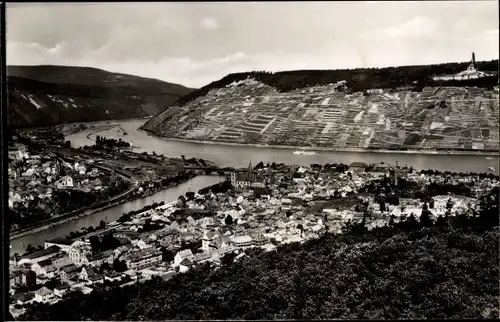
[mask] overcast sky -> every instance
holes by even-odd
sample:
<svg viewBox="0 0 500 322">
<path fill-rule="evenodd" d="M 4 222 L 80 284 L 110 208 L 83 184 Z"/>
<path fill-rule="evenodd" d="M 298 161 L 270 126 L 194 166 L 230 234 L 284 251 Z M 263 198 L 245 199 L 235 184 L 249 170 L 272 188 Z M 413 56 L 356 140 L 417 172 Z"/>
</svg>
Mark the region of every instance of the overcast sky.
<svg viewBox="0 0 500 322">
<path fill-rule="evenodd" d="M 499 30 L 498 1 L 469 1 L 356 2 L 204 3 L 99 3 L 7 4 L 7 65 L 36 65 L 40 64 L 90 66 L 112 71 L 156 78 L 193 87 L 200 87 L 233 72 L 261 70 L 327 69 L 421 64 L 462 61 L 469 61 L 472 49 L 476 52 L 477 60 L 499 59 Z"/>
</svg>

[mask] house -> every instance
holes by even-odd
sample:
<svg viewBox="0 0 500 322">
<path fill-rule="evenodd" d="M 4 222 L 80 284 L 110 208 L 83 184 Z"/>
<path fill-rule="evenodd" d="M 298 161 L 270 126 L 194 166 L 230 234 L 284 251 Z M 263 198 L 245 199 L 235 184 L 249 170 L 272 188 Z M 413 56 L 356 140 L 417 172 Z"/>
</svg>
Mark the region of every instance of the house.
<svg viewBox="0 0 500 322">
<path fill-rule="evenodd" d="M 120 281 L 121 281 L 123 277 L 122 274 L 118 273 L 115 271 L 109 270 L 111 271 L 106 271 L 104 274 L 104 280 L 113 282 Z"/>
<path fill-rule="evenodd" d="M 105 262 L 109 262 L 108 259 L 111 255 L 108 250 L 105 252 L 101 252 L 88 254 L 86 257 L 86 264 L 94 267 L 98 267 L 100 266 Z"/>
<path fill-rule="evenodd" d="M 205 230 L 203 234 L 202 241 L 202 245 L 201 249 L 205 252 L 207 252 L 211 250 L 212 246 L 212 241 L 214 240 L 215 234 L 206 230 Z"/>
<path fill-rule="evenodd" d="M 78 267 L 74 264 L 71 264 L 60 268 L 60 279 L 62 282 L 69 283 L 70 279 L 75 279 L 73 278 L 78 277 L 78 271 L 79 271 Z"/>
<path fill-rule="evenodd" d="M 38 275 L 48 276 L 49 275 L 49 271 L 53 275 L 55 271 L 50 269 L 53 268 L 52 261 L 52 259 L 47 259 L 42 261 L 32 264 L 31 269 Z"/>
<path fill-rule="evenodd" d="M 79 241 L 75 241 L 71 246 L 69 251 L 68 252 L 69 257 L 71 261 L 77 265 L 81 265 L 88 264 L 88 261 L 87 256 L 91 254 L 92 253 L 92 249 L 90 243 Z"/>
<path fill-rule="evenodd" d="M 130 253 L 125 256 L 125 261 L 127 265 L 128 269 L 133 269 L 137 270 L 146 267 L 154 265 L 160 263 L 162 260 L 162 254 L 158 249 L 154 247 L 149 248 L 131 251 Z"/>
<path fill-rule="evenodd" d="M 16 294 L 13 296 L 14 300 L 16 300 L 17 304 L 24 305 L 32 303 L 35 297 L 35 296 L 34 292 L 28 292 L 24 293 L 20 293 Z"/>
<path fill-rule="evenodd" d="M 188 271 L 193 265 L 193 262 L 190 260 L 186 258 L 180 262 L 179 265 L 179 272 L 184 273 Z"/>
<path fill-rule="evenodd" d="M 20 271 L 11 271 L 10 274 L 10 287 L 12 288 L 16 288 L 22 286 L 22 272 Z"/>
<path fill-rule="evenodd" d="M 73 187 L 74 185 L 73 178 L 70 176 L 66 176 L 60 179 L 60 180 L 56 182 L 56 187 L 60 189 L 62 188 Z"/>
<path fill-rule="evenodd" d="M 199 264 L 206 262 L 211 259 L 211 255 L 208 253 L 200 253 L 202 254 L 198 254 L 194 255 L 195 259 L 194 258 L 194 263 Z"/>
<path fill-rule="evenodd" d="M 113 251 L 113 255 L 112 255 L 114 259 L 119 259 L 120 261 L 122 257 L 128 253 L 133 246 L 132 244 L 128 244 L 120 246 Z"/>
<path fill-rule="evenodd" d="M 185 250 L 180 251 L 175 255 L 174 260 L 174 265 L 180 265 L 180 264 L 183 260 L 188 259 L 191 261 L 194 261 L 195 259 L 195 258 L 191 250 L 189 249 L 187 249 Z"/>
<path fill-rule="evenodd" d="M 47 303 L 51 301 L 54 297 L 54 292 L 44 286 L 45 287 L 40 288 L 39 290 L 35 291 L 35 295 L 34 300 L 38 302 L 45 303 Z"/>
<path fill-rule="evenodd" d="M 268 243 L 269 243 L 269 239 L 264 236 L 262 235 L 264 234 L 257 234 L 253 239 L 253 244 L 256 246 L 263 246 Z"/>
<path fill-rule="evenodd" d="M 102 276 L 98 274 L 95 273 L 94 269 L 90 266 L 84 266 L 81 271 L 79 275 L 79 279 L 84 281 L 90 284 L 100 283 L 104 281 Z"/>
<path fill-rule="evenodd" d="M 231 242 L 233 246 L 240 248 L 245 248 L 253 246 L 253 240 L 250 236 L 246 235 L 242 235 L 244 236 L 237 236 L 232 238 Z"/>
<path fill-rule="evenodd" d="M 232 247 L 230 238 L 228 236 L 222 235 L 224 236 L 220 236 L 213 241 L 211 245 L 216 249 L 220 251 L 222 250 L 223 251 L 231 249 Z"/>
<path fill-rule="evenodd" d="M 44 275 L 37 275 L 36 278 L 36 284 L 41 285 L 43 285 L 47 283 L 50 279 L 48 276 Z"/>
<path fill-rule="evenodd" d="M 18 265 L 22 265 L 26 263 L 34 263 L 45 260 L 51 258 L 55 256 L 59 253 L 60 249 L 59 247 L 55 246 L 51 246 L 47 248 L 42 250 L 36 251 L 28 255 L 24 256 L 19 260 Z"/>
<path fill-rule="evenodd" d="M 60 298 L 62 298 L 70 289 L 70 288 L 69 284 L 64 283 L 60 285 L 59 285 L 54 288 L 54 295 Z"/>
</svg>

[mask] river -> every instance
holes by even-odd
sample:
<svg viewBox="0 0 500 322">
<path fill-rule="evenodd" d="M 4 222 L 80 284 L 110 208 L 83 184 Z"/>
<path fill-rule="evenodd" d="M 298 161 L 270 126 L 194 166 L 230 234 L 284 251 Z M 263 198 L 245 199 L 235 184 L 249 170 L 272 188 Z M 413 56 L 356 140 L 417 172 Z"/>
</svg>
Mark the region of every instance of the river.
<svg viewBox="0 0 500 322">
<path fill-rule="evenodd" d="M 381 161 L 395 165 L 397 160 L 400 165 L 412 166 L 416 169 L 428 169 L 447 170 L 457 172 L 487 172 L 489 167 L 493 167 L 498 172 L 499 156 L 489 157 L 474 155 L 448 155 L 426 154 L 388 153 L 360 152 L 328 152 L 320 151 L 313 155 L 295 155 L 291 149 L 279 148 L 262 148 L 243 146 L 233 146 L 173 141 L 152 136 L 137 129 L 147 120 L 131 120 L 120 122 L 112 122 L 116 127 L 98 133 L 88 134 L 97 131 L 93 128 L 67 136 L 75 148 L 86 145 L 92 145 L 96 134 L 117 139 L 121 138 L 126 141 L 131 143 L 135 152 L 155 152 L 166 156 L 177 157 L 183 155 L 187 158 L 195 157 L 210 160 L 222 166 L 241 167 L 247 167 L 250 161 L 255 164 L 261 161 L 266 162 L 281 162 L 289 164 L 308 165 L 315 163 L 321 164 L 339 162 L 349 164 L 353 162 L 376 163 Z M 122 135 L 120 127 L 126 131 L 128 135 Z"/>
<path fill-rule="evenodd" d="M 172 141 L 153 136 L 137 129 L 147 120 L 138 120 L 116 121 L 95 123 L 93 128 L 66 136 L 74 148 L 94 144 L 95 135 L 124 140 L 131 143 L 133 152 L 144 152 L 161 154 L 171 157 L 179 157 L 183 155 L 187 158 L 195 157 L 212 161 L 222 166 L 238 167 L 247 167 L 250 161 L 255 165 L 260 161 L 304 165 L 340 162 L 348 164 L 355 162 L 374 163 L 382 161 L 394 165 L 398 161 L 400 165 L 412 166 L 416 169 L 429 169 L 446 170 L 458 172 L 487 172 L 489 167 L 494 167 L 498 175 L 499 156 L 489 157 L 474 155 L 447 155 L 425 154 L 387 153 L 359 152 L 317 152 L 313 155 L 295 155 L 293 150 L 281 148 L 262 148 L 243 146 L 233 146 Z M 174 188 L 165 190 L 148 197 L 133 201 L 42 231 L 16 239 L 11 241 L 11 253 L 23 253 L 28 244 L 37 245 L 43 244 L 46 239 L 66 236 L 69 232 L 83 227 L 94 226 L 98 225 L 101 220 L 106 219 L 111 222 L 117 219 L 122 213 L 141 208 L 148 204 L 161 201 L 173 201 L 190 189 L 195 191 L 218 182 L 221 178 L 210 176 L 200 176 Z M 99 126 L 103 126 L 106 130 L 98 132 Z M 122 135 L 124 129 L 128 135 Z M 109 125 L 117 125 L 110 129 Z"/>
<path fill-rule="evenodd" d="M 177 186 L 161 191 L 149 196 L 138 199 L 119 205 L 115 207 L 64 223 L 60 225 L 9 241 L 11 246 L 10 255 L 17 253 L 21 254 L 25 252 L 26 247 L 30 244 L 34 246 L 43 245 L 46 239 L 58 237 L 65 237 L 72 231 L 82 228 L 92 226 L 97 227 L 102 219 L 103 220 L 110 222 L 117 220 L 123 213 L 140 209 L 147 205 L 157 202 L 165 201 L 166 202 L 175 201 L 179 196 L 184 194 L 189 191 L 197 191 L 208 186 L 218 183 L 225 179 L 224 177 L 214 176 L 198 176 L 190 180 Z"/>
</svg>

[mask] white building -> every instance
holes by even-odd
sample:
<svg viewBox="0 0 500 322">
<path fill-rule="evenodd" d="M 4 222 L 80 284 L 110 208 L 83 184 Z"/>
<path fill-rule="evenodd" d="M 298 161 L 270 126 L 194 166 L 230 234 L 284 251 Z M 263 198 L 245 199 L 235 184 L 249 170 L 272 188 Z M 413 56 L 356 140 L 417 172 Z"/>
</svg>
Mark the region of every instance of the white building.
<svg viewBox="0 0 500 322">
<path fill-rule="evenodd" d="M 92 253 L 92 249 L 90 243 L 85 242 L 81 241 L 75 241 L 71 246 L 68 252 L 69 257 L 72 262 L 77 265 L 83 265 L 88 264 L 88 261 L 87 256 L 91 254 Z"/>
<path fill-rule="evenodd" d="M 185 250 L 180 251 L 175 255 L 174 260 L 174 265 L 180 265 L 183 260 L 187 259 L 191 261 L 191 262 L 195 260 L 195 257 L 190 249 L 187 249 Z"/>
<path fill-rule="evenodd" d="M 244 236 L 236 236 L 231 239 L 231 243 L 232 243 L 234 247 L 241 248 L 245 248 L 252 247 L 253 245 L 253 240 L 250 236 L 246 235 L 242 235 Z"/>
<path fill-rule="evenodd" d="M 51 301 L 55 297 L 53 292 L 45 286 L 39 289 L 40 290 L 35 291 L 35 301 L 43 303 L 47 303 Z"/>
</svg>

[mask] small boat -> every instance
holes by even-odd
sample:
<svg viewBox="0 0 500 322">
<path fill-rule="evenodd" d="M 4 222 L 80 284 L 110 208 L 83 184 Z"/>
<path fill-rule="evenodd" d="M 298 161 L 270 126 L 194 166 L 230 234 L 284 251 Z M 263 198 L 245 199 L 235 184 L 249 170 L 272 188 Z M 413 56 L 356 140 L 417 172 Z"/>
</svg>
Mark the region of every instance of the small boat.
<svg viewBox="0 0 500 322">
<path fill-rule="evenodd" d="M 495 170 L 495 168 L 491 167 L 489 167 L 488 170 L 494 172 Z"/>
<path fill-rule="evenodd" d="M 293 154 L 298 155 L 313 155 L 317 154 L 313 151 L 297 150 L 293 152 Z"/>
<path fill-rule="evenodd" d="M 486 157 L 486 160 L 492 160 L 492 157 Z"/>
</svg>

